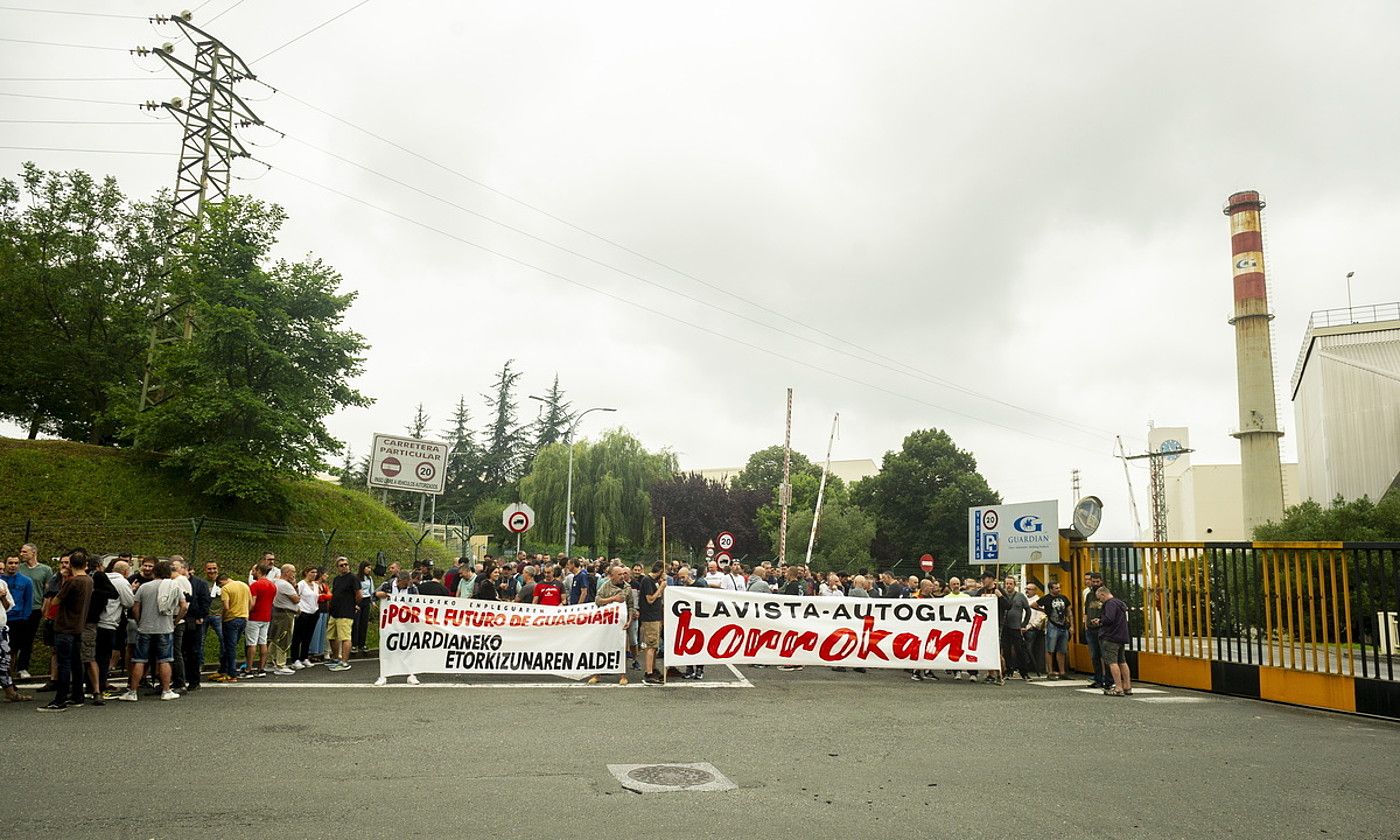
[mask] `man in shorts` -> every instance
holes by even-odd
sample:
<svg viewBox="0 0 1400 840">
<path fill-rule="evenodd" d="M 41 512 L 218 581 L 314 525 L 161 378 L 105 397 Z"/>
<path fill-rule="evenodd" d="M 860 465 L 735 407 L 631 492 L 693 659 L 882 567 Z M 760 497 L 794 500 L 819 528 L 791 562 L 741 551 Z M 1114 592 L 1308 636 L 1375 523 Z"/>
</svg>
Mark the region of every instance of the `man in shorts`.
<svg viewBox="0 0 1400 840">
<path fill-rule="evenodd" d="M 644 683 L 655 685 L 664 684 L 664 675 L 656 666 L 656 655 L 660 642 L 662 624 L 664 617 L 664 597 L 667 584 L 664 565 L 659 560 L 651 566 L 650 575 L 644 575 L 639 578 L 637 589 L 639 607 L 640 647 L 644 653 Z"/>
<path fill-rule="evenodd" d="M 245 631 L 245 641 L 247 657 L 247 676 L 252 677 L 265 677 L 268 655 L 268 638 L 277 591 L 276 584 L 268 575 L 268 569 L 260 563 L 252 568 L 253 581 L 249 586 L 251 596 L 248 619 Z"/>
<path fill-rule="evenodd" d="M 182 597 L 179 587 L 171 583 L 171 564 L 167 559 L 155 563 L 153 571 L 154 580 L 140 586 L 136 591 L 132 611 L 136 624 L 136 647 L 127 691 L 117 699 L 127 702 L 138 702 L 137 690 L 148 667 L 154 664 L 161 690 L 161 701 L 179 700 L 180 695 L 171 689 L 171 664 L 174 658 L 173 639 L 175 622 L 184 616 L 188 606 Z"/>
<path fill-rule="evenodd" d="M 1063 593 L 1059 580 L 1050 583 L 1050 591 L 1031 604 L 1034 608 L 1046 614 L 1046 650 L 1051 679 L 1061 680 L 1065 678 L 1067 672 L 1068 658 L 1067 652 L 1070 627 L 1072 620 L 1072 603 Z"/>
<path fill-rule="evenodd" d="M 1132 696 L 1130 670 L 1126 657 L 1130 634 L 1126 604 L 1114 596 L 1107 586 L 1100 586 L 1094 596 L 1103 607 L 1099 627 L 1099 645 L 1102 658 L 1114 684 L 1104 687 L 1104 693 L 1113 696 Z"/>
<path fill-rule="evenodd" d="M 361 594 L 358 578 L 351 572 L 348 558 L 341 556 L 336 559 L 337 576 L 332 580 L 327 635 L 332 662 L 326 667 L 330 671 L 343 671 L 352 668 L 348 661 L 355 613 Z"/>
</svg>

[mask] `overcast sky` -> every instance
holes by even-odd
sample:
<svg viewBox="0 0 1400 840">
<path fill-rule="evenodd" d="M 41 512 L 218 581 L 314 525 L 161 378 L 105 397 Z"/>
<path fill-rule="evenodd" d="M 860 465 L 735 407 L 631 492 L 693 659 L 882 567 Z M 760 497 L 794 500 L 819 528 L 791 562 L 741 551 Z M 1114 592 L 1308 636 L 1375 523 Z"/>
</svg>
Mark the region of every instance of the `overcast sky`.
<svg viewBox="0 0 1400 840">
<path fill-rule="evenodd" d="M 1262 191 L 1285 459 L 1294 459 L 1292 407 L 1285 397 L 1310 310 L 1346 306 L 1346 271 L 1358 305 L 1400 299 L 1391 263 L 1400 219 L 1397 3 L 1200 3 L 440 3 L 373 0 L 259 61 L 260 56 L 356 5 L 357 0 L 210 0 L 195 15 L 272 86 L 455 170 L 473 184 L 252 82 L 240 87 L 263 119 L 289 137 L 254 153 L 275 168 L 240 161 L 235 189 L 284 205 L 290 214 L 278 255 L 324 257 L 359 295 L 349 321 L 373 346 L 359 387 L 377 403 L 334 416 L 330 429 L 362 454 L 373 431 L 401 431 L 420 400 L 440 429 L 460 393 L 485 422 L 481 394 L 507 358 L 525 372 L 522 394 L 543 391 L 557 372 L 575 407 L 616 406 L 618 414 L 584 420 L 585 437 L 616 421 L 653 448 L 672 447 L 686 469 L 733 465 L 783 437 L 784 387 L 795 387 L 794 447 L 820 459 L 835 411 L 842 415 L 834 458 L 880 458 L 914 428 L 945 427 L 1009 502 L 1059 497 L 1067 522 L 1071 468 L 1107 504 L 1101 537 L 1133 537 L 1122 464 L 1112 457 L 1115 433 L 1140 451 L 1148 424 L 1190 426 L 1197 463 L 1238 462 L 1230 245 L 1224 198 L 1242 188 Z M 159 151 L 159 156 L 0 150 L 0 172 L 12 178 L 23 161 L 117 176 L 128 194 L 144 197 L 173 183 L 180 130 L 170 121 L 131 126 L 0 123 L 0 145 Z M 160 62 L 116 51 L 0 42 L 0 92 L 138 102 L 186 93 Z M 145 20 L 0 11 L 0 37 L 124 48 L 166 41 Z M 3 120 L 143 120 L 135 107 L 0 96 Z M 14 5 L 146 16 L 160 4 L 15 1 Z M 304 182 L 291 172 L 447 233 L 437 233 Z M 440 202 L 304 145 L 308 142 L 444 200 Z M 1145 505 L 1146 470 L 1132 468 L 1139 504 Z M 273 144 L 277 135 L 252 129 L 249 142 Z M 34 77 L 93 77 L 104 81 L 49 82 Z"/>
</svg>

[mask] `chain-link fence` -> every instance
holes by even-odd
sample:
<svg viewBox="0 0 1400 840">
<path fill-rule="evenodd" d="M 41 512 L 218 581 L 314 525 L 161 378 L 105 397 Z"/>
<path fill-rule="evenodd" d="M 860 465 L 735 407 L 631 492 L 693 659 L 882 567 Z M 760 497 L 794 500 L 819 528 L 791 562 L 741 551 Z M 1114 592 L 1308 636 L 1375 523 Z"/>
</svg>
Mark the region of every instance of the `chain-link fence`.
<svg viewBox="0 0 1400 840">
<path fill-rule="evenodd" d="M 0 541 L 7 554 L 14 554 L 23 543 L 34 543 L 42 560 L 50 560 L 66 549 L 83 546 L 91 557 L 121 553 L 161 556 L 182 555 L 193 564 L 216 560 L 232 574 L 250 567 L 267 551 L 274 552 L 281 563 L 291 563 L 300 570 L 310 566 L 327 566 L 331 559 L 342 554 L 354 560 L 398 562 L 407 568 L 420 559 L 440 566 L 452 557 L 445 545 L 408 526 L 400 530 L 303 529 L 277 525 L 203 517 L 187 519 L 110 520 L 47 520 L 39 518 L 0 525 Z"/>
</svg>

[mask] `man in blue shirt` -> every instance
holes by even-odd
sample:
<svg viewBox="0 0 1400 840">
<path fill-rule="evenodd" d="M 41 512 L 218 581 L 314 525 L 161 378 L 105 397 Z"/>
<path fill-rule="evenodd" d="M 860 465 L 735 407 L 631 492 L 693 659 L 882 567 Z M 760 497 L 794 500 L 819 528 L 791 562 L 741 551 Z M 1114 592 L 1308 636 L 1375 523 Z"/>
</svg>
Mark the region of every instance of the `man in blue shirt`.
<svg viewBox="0 0 1400 840">
<path fill-rule="evenodd" d="M 34 583 L 25 575 L 20 574 L 20 559 L 16 557 L 7 557 L 4 561 L 4 574 L 0 574 L 0 578 L 10 590 L 11 608 L 6 610 L 6 626 L 12 633 L 22 633 L 28 626 L 30 617 L 34 611 Z M 29 673 L 20 671 L 20 666 L 14 665 L 14 676 L 27 680 Z M 13 650 L 14 645 L 6 645 Z"/>
<path fill-rule="evenodd" d="M 572 578 L 569 601 L 570 605 L 591 603 L 597 590 L 596 584 L 587 564 L 580 563 Z"/>
</svg>

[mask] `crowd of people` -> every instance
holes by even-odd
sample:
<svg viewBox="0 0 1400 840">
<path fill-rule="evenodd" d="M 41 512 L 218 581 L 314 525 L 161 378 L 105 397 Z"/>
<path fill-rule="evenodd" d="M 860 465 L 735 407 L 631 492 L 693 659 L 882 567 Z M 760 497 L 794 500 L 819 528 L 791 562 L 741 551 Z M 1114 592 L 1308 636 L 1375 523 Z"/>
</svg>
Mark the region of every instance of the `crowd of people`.
<svg viewBox="0 0 1400 840">
<path fill-rule="evenodd" d="M 201 688 L 207 639 L 212 633 L 219 654 L 211 681 L 224 683 L 286 675 L 322 664 L 330 671 L 350 670 L 353 656 L 368 654 L 368 626 L 377 603 L 403 593 L 553 605 L 627 603 L 629 670 L 640 670 L 646 683 L 704 679 L 704 665 L 662 671 L 659 657 L 665 588 L 694 586 L 794 596 L 904 599 L 994 597 L 998 602 L 1002 645 L 1000 667 L 992 672 L 909 670 L 911 681 L 963 680 L 1002 686 L 1008 677 L 1066 679 L 1075 607 L 1056 580 L 1043 592 L 1037 583 L 987 572 L 975 579 L 837 572 L 820 574 L 801 564 L 722 565 L 712 560 L 699 570 L 679 562 L 628 565 L 617 560 L 526 555 L 474 563 L 462 558 L 447 569 L 423 563 L 408 571 L 393 562 L 383 569 L 337 557 L 332 571 L 280 563 L 268 551 L 245 573 L 232 576 L 213 560 L 196 570 L 182 557 L 89 556 L 83 548 L 68 549 L 50 565 L 39 561 L 33 544 L 7 559 L 0 581 L 0 684 L 8 702 L 32 701 L 15 684 L 28 679 L 36 637 L 52 649 L 48 680 L 38 691 L 54 695 L 40 710 L 55 712 L 76 706 L 139 701 L 143 695 L 170 702 Z M 1090 685 L 1116 697 L 1133 694 L 1125 652 L 1129 637 L 1126 605 L 1109 591 L 1097 573 L 1088 573 L 1081 593 L 1082 635 L 1091 652 L 1095 672 Z M 778 670 L 801 671 L 801 665 L 784 665 Z"/>
</svg>

